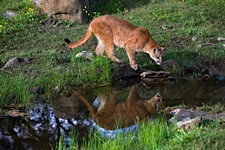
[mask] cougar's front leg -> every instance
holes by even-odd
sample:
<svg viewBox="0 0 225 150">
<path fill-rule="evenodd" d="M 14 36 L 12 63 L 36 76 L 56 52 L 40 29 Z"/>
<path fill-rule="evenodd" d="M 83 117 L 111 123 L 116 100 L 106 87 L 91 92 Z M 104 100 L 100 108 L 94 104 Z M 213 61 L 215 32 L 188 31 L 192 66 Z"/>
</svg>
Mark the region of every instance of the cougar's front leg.
<svg viewBox="0 0 225 150">
<path fill-rule="evenodd" d="M 126 48 L 126 52 L 128 56 L 130 64 L 130 66 L 133 70 L 137 71 L 138 69 L 138 67 L 136 63 L 136 52 L 134 51 L 131 50 L 133 49 Z"/>
</svg>

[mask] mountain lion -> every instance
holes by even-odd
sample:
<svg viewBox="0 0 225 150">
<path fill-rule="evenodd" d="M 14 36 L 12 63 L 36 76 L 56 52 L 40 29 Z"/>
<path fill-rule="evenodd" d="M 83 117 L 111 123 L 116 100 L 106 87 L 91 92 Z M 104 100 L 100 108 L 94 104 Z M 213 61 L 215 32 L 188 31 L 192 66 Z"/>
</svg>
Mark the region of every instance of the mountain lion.
<svg viewBox="0 0 225 150">
<path fill-rule="evenodd" d="M 115 57 L 114 50 L 114 45 L 125 49 L 129 59 L 131 68 L 137 71 L 138 67 L 136 63 L 136 52 L 144 52 L 150 55 L 150 56 L 159 66 L 162 62 L 163 52 L 164 49 L 157 44 L 152 38 L 149 33 L 147 29 L 143 27 L 138 27 L 126 21 L 116 17 L 108 15 L 104 15 L 96 18 L 92 20 L 85 34 L 75 43 L 71 43 L 69 39 L 64 39 L 69 48 L 76 48 L 87 42 L 93 33 L 95 35 L 98 41 L 98 44 L 95 50 L 96 55 L 102 55 L 105 51 L 108 57 L 114 62 L 121 63 L 121 60 Z"/>
<path fill-rule="evenodd" d="M 122 128 L 130 126 L 139 122 L 143 122 L 149 120 L 152 116 L 155 113 L 163 107 L 163 103 L 162 96 L 159 92 L 156 95 L 149 99 L 144 99 L 138 95 L 137 91 L 137 87 L 138 86 L 134 85 L 130 88 L 130 90 L 129 94 L 125 102 L 117 102 L 115 96 L 118 91 L 112 91 L 107 95 L 106 95 L 99 93 L 97 96 L 97 98 L 100 103 L 98 109 L 94 109 L 96 108 L 82 95 L 77 91 L 75 90 L 71 90 L 72 93 L 80 99 L 80 100 L 88 109 L 92 118 L 99 126 L 108 130 L 112 130 L 118 128 L 116 127 Z"/>
</svg>

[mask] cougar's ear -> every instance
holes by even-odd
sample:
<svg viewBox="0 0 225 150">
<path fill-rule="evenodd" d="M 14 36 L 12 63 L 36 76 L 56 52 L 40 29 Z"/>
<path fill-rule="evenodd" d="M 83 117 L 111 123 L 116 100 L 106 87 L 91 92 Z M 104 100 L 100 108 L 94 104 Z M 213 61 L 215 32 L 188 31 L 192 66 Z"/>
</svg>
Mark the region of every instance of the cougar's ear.
<svg viewBox="0 0 225 150">
<path fill-rule="evenodd" d="M 160 92 L 156 93 L 155 97 L 156 96 L 157 97 L 161 97 L 161 95 Z"/>
</svg>

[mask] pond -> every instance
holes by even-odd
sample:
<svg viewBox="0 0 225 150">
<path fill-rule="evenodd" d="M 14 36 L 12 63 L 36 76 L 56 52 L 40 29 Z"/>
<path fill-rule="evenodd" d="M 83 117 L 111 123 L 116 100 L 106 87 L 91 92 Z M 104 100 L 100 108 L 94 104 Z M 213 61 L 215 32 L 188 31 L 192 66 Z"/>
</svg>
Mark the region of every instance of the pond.
<svg viewBox="0 0 225 150">
<path fill-rule="evenodd" d="M 177 80 L 164 83 L 156 84 L 152 84 L 145 86 L 140 82 L 135 84 L 128 81 L 129 82 L 118 83 L 113 86 L 102 87 L 95 89 L 87 89 L 83 90 L 79 89 L 72 91 L 70 90 L 64 95 L 58 99 L 51 100 L 51 103 L 37 103 L 28 109 L 29 114 L 28 117 L 0 117 L 0 149 L 55 149 L 61 135 L 65 134 L 65 141 L 68 145 L 70 141 L 69 135 L 75 132 L 78 134 L 78 141 L 80 141 L 84 138 L 87 138 L 88 134 L 94 129 L 98 129 L 102 134 L 104 136 L 113 137 L 115 133 L 125 132 L 127 130 L 135 130 L 136 128 L 133 120 L 137 121 L 154 117 L 152 114 L 162 105 L 166 106 L 173 106 L 181 104 L 194 105 L 217 103 L 225 103 L 225 89 L 224 82 L 212 80 L 198 81 L 193 81 Z M 114 119 L 118 117 L 118 113 L 119 111 L 126 115 L 127 121 L 121 114 L 120 123 L 121 130 L 114 130 L 115 123 L 119 121 Z M 156 95 L 159 91 L 163 98 L 163 105 L 159 99 L 154 103 L 152 98 L 160 99 L 160 95 Z M 145 104 L 146 100 L 150 103 L 152 107 L 148 109 Z M 134 111 L 132 113 L 128 112 L 130 110 Z M 116 106 L 112 110 L 112 106 Z M 114 117 L 110 117 L 111 113 Z M 96 124 L 96 118 L 98 119 Z M 131 116 L 134 114 L 135 117 Z"/>
</svg>

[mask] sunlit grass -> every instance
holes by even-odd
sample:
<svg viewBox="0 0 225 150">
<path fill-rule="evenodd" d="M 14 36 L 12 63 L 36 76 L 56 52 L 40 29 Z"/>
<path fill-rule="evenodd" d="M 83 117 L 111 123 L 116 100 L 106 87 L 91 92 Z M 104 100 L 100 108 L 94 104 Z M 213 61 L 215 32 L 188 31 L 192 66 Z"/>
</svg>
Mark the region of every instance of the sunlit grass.
<svg viewBox="0 0 225 150">
<path fill-rule="evenodd" d="M 168 124 L 165 118 L 157 118 L 159 119 L 152 120 L 146 123 L 140 123 L 137 131 L 132 131 L 124 133 L 118 134 L 115 138 L 106 137 L 102 136 L 96 131 L 90 134 L 88 138 L 83 140 L 84 142 L 80 144 L 80 149 L 90 150 L 95 149 L 102 150 L 113 149 L 111 150 L 142 149 L 160 150 L 163 149 L 168 150 L 173 149 L 177 149 L 181 150 L 186 149 L 197 149 L 201 150 L 210 149 L 223 149 L 225 145 L 223 141 L 224 141 L 223 134 L 225 133 L 225 129 L 219 128 L 220 124 L 218 122 L 214 122 L 204 124 L 198 127 L 193 126 L 191 130 L 186 131 L 183 129 L 178 129 L 175 123 L 168 125 Z M 72 142 L 69 147 L 78 147 L 78 144 L 76 140 Z M 66 149 L 63 138 L 60 138 L 59 144 Z M 75 133 L 73 137 L 73 135 L 71 135 L 72 140 L 76 135 Z"/>
<path fill-rule="evenodd" d="M 104 85 L 112 83 L 112 74 L 114 64 L 107 58 L 102 57 L 96 58 L 91 62 L 79 58 L 75 58 L 75 54 L 83 50 L 94 51 L 96 44 L 96 39 L 92 38 L 88 43 L 71 53 L 64 43 L 63 39 L 68 38 L 74 41 L 78 40 L 85 32 L 88 25 L 75 23 L 69 21 L 55 20 L 54 23 L 46 27 L 41 23 L 48 17 L 45 15 L 41 15 L 38 9 L 33 6 L 30 0 L 15 1 L 10 0 L 0 1 L 0 12 L 1 14 L 8 10 L 14 11 L 18 14 L 12 18 L 5 18 L 0 14 L 0 58 L 3 63 L 7 62 L 10 58 L 17 57 L 27 57 L 32 58 L 31 63 L 19 65 L 12 70 L 13 75 L 10 76 L 2 72 L 0 74 L 2 77 L 7 76 L 7 80 L 20 84 L 18 81 L 18 76 L 22 77 L 24 84 L 27 90 L 36 85 L 44 88 L 47 94 L 50 94 L 56 86 L 61 88 L 72 85 L 94 86 L 99 85 Z M 116 0 L 110 2 L 107 6 L 109 12 L 121 18 L 125 19 L 138 26 L 143 26 L 147 28 L 154 39 L 160 45 L 166 48 L 165 55 L 165 60 L 173 59 L 179 64 L 180 68 L 174 68 L 172 67 L 168 70 L 172 73 L 180 73 L 187 68 L 198 68 L 218 62 L 223 62 L 225 57 L 223 43 L 216 40 L 219 37 L 225 37 L 225 33 L 224 18 L 225 14 L 224 10 L 225 4 L 220 0 L 216 1 L 210 0 L 201 1 L 197 0 L 186 1 L 170 0 L 166 1 L 162 0 L 149 1 L 145 0 L 138 2 L 132 0 L 124 1 Z M 139 65 L 149 69 L 159 69 L 147 54 L 139 53 L 137 56 L 137 61 Z M 115 52 L 117 57 L 125 63 L 129 63 L 125 50 L 117 48 Z M 3 90 L 1 97 L 2 101 L 8 99 L 10 88 Z M 198 47 L 200 43 L 212 42 L 214 46 Z M 107 9 L 92 15 L 104 14 Z M 25 97 L 29 98 L 29 92 L 25 92 Z M 194 42 L 191 40 L 194 36 L 198 39 Z M 5 88 L 6 83 L 1 87 Z M 167 30 L 162 29 L 166 26 Z"/>
<path fill-rule="evenodd" d="M 21 104 L 29 103 L 31 97 L 30 92 L 29 86 L 30 84 L 29 80 L 21 76 L 15 76 L 13 79 L 8 77 L 8 76 L 3 74 L 3 75 L 0 76 L 0 83 L 1 87 L 0 94 L 0 104 L 5 104 L 3 105 L 18 103 L 23 103 Z"/>
</svg>

